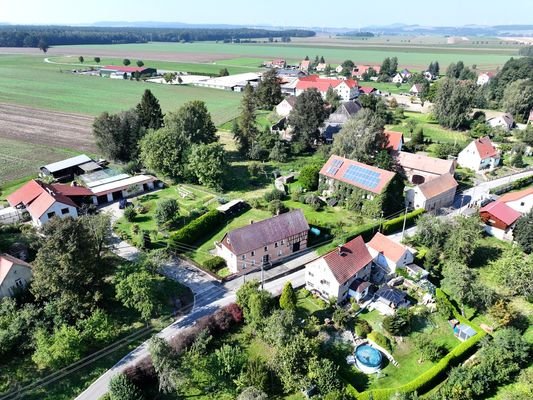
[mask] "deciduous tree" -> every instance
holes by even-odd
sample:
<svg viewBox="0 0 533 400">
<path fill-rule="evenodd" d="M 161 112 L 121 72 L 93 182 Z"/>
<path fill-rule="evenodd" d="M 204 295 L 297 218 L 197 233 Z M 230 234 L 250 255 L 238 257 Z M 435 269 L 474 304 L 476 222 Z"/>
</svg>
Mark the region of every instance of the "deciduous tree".
<svg viewBox="0 0 533 400">
<path fill-rule="evenodd" d="M 319 128 L 327 117 L 327 112 L 324 107 L 324 102 L 320 93 L 315 89 L 308 89 L 297 97 L 294 108 L 289 117 L 289 124 L 294 127 L 294 135 L 293 140 L 299 144 L 299 148 L 305 150 L 312 146 L 319 137 Z"/>
<path fill-rule="evenodd" d="M 226 175 L 229 165 L 226 156 L 226 152 L 221 144 L 217 143 L 212 143 L 208 144 L 201 144 L 194 146 L 188 159 L 190 173 L 197 178 L 198 182 L 201 184 L 214 189 L 221 190 L 224 185 L 224 178 Z"/>
<path fill-rule="evenodd" d="M 119 373 L 110 380 L 109 387 L 109 394 L 111 400 L 143 400 L 144 398 L 141 391 L 130 380 L 124 373 Z"/>
<path fill-rule="evenodd" d="M 258 106 L 263 109 L 267 110 L 271 110 L 278 104 L 282 101 L 282 97 L 280 81 L 278 77 L 275 69 L 270 69 L 264 73 L 261 80 L 258 85 L 256 93 Z"/>
<path fill-rule="evenodd" d="M 462 81 L 450 78 L 443 79 L 438 88 L 434 101 L 434 113 L 438 121 L 442 126 L 453 129 L 462 129 L 467 127 L 470 114 L 476 91 L 476 86 L 474 82 L 468 81 Z"/>
</svg>

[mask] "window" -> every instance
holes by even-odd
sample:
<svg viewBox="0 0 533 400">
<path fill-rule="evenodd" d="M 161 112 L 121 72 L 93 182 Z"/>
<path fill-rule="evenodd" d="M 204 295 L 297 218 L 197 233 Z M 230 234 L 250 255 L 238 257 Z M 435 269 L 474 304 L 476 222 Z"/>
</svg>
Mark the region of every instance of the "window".
<svg viewBox="0 0 533 400">
<path fill-rule="evenodd" d="M 62 215 L 69 214 L 69 209 L 67 208 L 63 208 L 62 207 L 61 212 Z"/>
<path fill-rule="evenodd" d="M 275 241 L 275 246 L 273 247 L 277 248 L 278 247 L 278 243 L 276 242 Z"/>
<path fill-rule="evenodd" d="M 251 254 L 252 257 L 255 256 L 255 251 L 252 251 Z"/>
<path fill-rule="evenodd" d="M 252 260 L 251 265 L 254 266 L 255 266 L 255 260 Z"/>
<path fill-rule="evenodd" d="M 314 277 L 314 274 L 312 272 L 308 272 L 308 275 L 312 277 Z"/>
<path fill-rule="evenodd" d="M 267 250 L 268 252 L 268 248 L 266 245 L 264 248 L 265 253 Z"/>
<path fill-rule="evenodd" d="M 242 265 L 242 269 L 245 269 L 246 267 L 246 263 L 243 262 Z"/>
<path fill-rule="evenodd" d="M 246 255 L 242 255 L 242 260 L 245 260 L 246 259 Z"/>
<path fill-rule="evenodd" d="M 524 206 L 525 204 L 525 202 L 521 202 L 520 205 L 520 206 Z"/>
<path fill-rule="evenodd" d="M 283 254 L 282 250 L 279 250 L 278 252 L 278 256 L 281 256 Z"/>
<path fill-rule="evenodd" d="M 281 245 L 285 244 L 284 243 L 284 240 L 281 240 Z"/>
<path fill-rule="evenodd" d="M 49 219 L 50 219 L 55 216 L 55 212 L 51 212 L 47 213 L 48 220 Z"/>
<path fill-rule="evenodd" d="M 22 278 L 21 280 L 20 278 L 15 281 L 15 285 L 20 288 L 24 287 L 23 286 Z"/>
</svg>

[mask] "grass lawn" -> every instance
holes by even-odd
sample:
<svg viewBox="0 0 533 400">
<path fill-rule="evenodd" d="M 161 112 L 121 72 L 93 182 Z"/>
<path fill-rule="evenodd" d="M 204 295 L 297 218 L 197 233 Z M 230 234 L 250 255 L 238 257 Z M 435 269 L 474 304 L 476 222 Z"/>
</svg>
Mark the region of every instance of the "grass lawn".
<svg viewBox="0 0 533 400">
<path fill-rule="evenodd" d="M 64 66 L 45 63 L 42 56 L 22 55 L 0 55 L 0 102 L 13 103 L 47 109 L 93 115 L 97 115 L 103 112 L 117 112 L 134 107 L 140 100 L 145 89 L 149 88 L 159 100 L 164 112 L 175 110 L 186 101 L 195 100 L 205 101 L 215 123 L 221 124 L 238 116 L 238 105 L 241 98 L 240 94 L 228 91 L 190 86 L 160 85 L 134 81 L 118 80 L 72 74 Z"/>
<path fill-rule="evenodd" d="M 410 119 L 417 121 L 418 125 L 422 127 L 426 138 L 431 138 L 434 143 L 452 143 L 457 142 L 459 145 L 464 146 L 471 140 L 467 133 L 458 131 L 450 130 L 442 127 L 430 118 L 430 114 L 424 114 L 412 112 L 405 112 L 404 114 L 407 118 L 403 120 L 400 124 L 387 126 L 388 129 L 402 132 L 407 140 L 411 137 L 406 123 Z"/>
<path fill-rule="evenodd" d="M 258 128 L 262 131 L 266 128 L 272 125 L 268 118 L 272 111 L 264 110 L 260 110 L 256 112 L 256 123 Z M 219 126 L 219 129 L 223 131 L 231 132 L 232 130 L 235 119 L 232 119 Z"/>
<path fill-rule="evenodd" d="M 443 346 L 450 351 L 461 342 L 454 337 L 451 329 L 446 321 L 436 314 L 434 314 L 427 318 L 414 317 L 413 328 L 412 333 L 401 342 L 393 346 L 393 356 L 399 364 L 398 368 L 387 362 L 385 367 L 380 374 L 369 376 L 367 382 L 359 382 L 355 382 L 356 389 L 361 390 L 396 387 L 406 383 L 412 380 L 417 376 L 431 368 L 435 364 L 429 361 L 419 362 L 420 356 L 415 347 L 413 336 L 418 333 L 423 333 L 431 335 L 435 342 Z M 381 324 L 384 317 L 375 310 L 370 312 L 364 311 L 358 316 L 365 320 L 371 325 L 373 330 L 386 334 Z"/>
<path fill-rule="evenodd" d="M 389 92 L 393 94 L 397 94 L 404 93 L 408 92 L 412 85 L 407 83 L 403 84 L 398 87 L 395 83 L 387 82 L 376 82 L 368 81 L 370 82 L 360 81 L 359 84 L 361 86 L 366 86 L 373 87 L 383 92 Z"/>
</svg>

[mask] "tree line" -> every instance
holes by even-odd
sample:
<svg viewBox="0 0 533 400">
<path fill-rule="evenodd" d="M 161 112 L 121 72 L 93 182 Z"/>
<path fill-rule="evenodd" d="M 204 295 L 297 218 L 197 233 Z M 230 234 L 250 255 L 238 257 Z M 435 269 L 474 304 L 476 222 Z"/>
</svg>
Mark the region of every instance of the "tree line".
<svg viewBox="0 0 533 400">
<path fill-rule="evenodd" d="M 310 37 L 315 35 L 315 31 L 305 30 L 288 30 L 276 31 L 260 29 L 239 28 L 235 29 L 185 28 L 174 29 L 168 28 L 101 27 L 40 26 L 27 26 L 12 25 L 0 27 L 0 47 L 38 47 L 39 41 L 45 41 L 49 46 L 58 45 L 101 44 L 134 43 L 144 43 L 149 41 L 166 42 L 217 41 L 254 38 L 279 37 Z"/>
</svg>

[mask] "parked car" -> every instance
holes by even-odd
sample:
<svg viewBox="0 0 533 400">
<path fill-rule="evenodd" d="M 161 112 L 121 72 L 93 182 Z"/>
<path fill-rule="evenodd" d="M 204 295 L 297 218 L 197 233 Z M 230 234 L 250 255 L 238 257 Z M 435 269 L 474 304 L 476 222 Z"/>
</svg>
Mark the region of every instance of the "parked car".
<svg viewBox="0 0 533 400">
<path fill-rule="evenodd" d="M 120 199 L 119 202 L 119 209 L 124 209 L 128 207 L 134 205 L 126 199 Z"/>
</svg>

